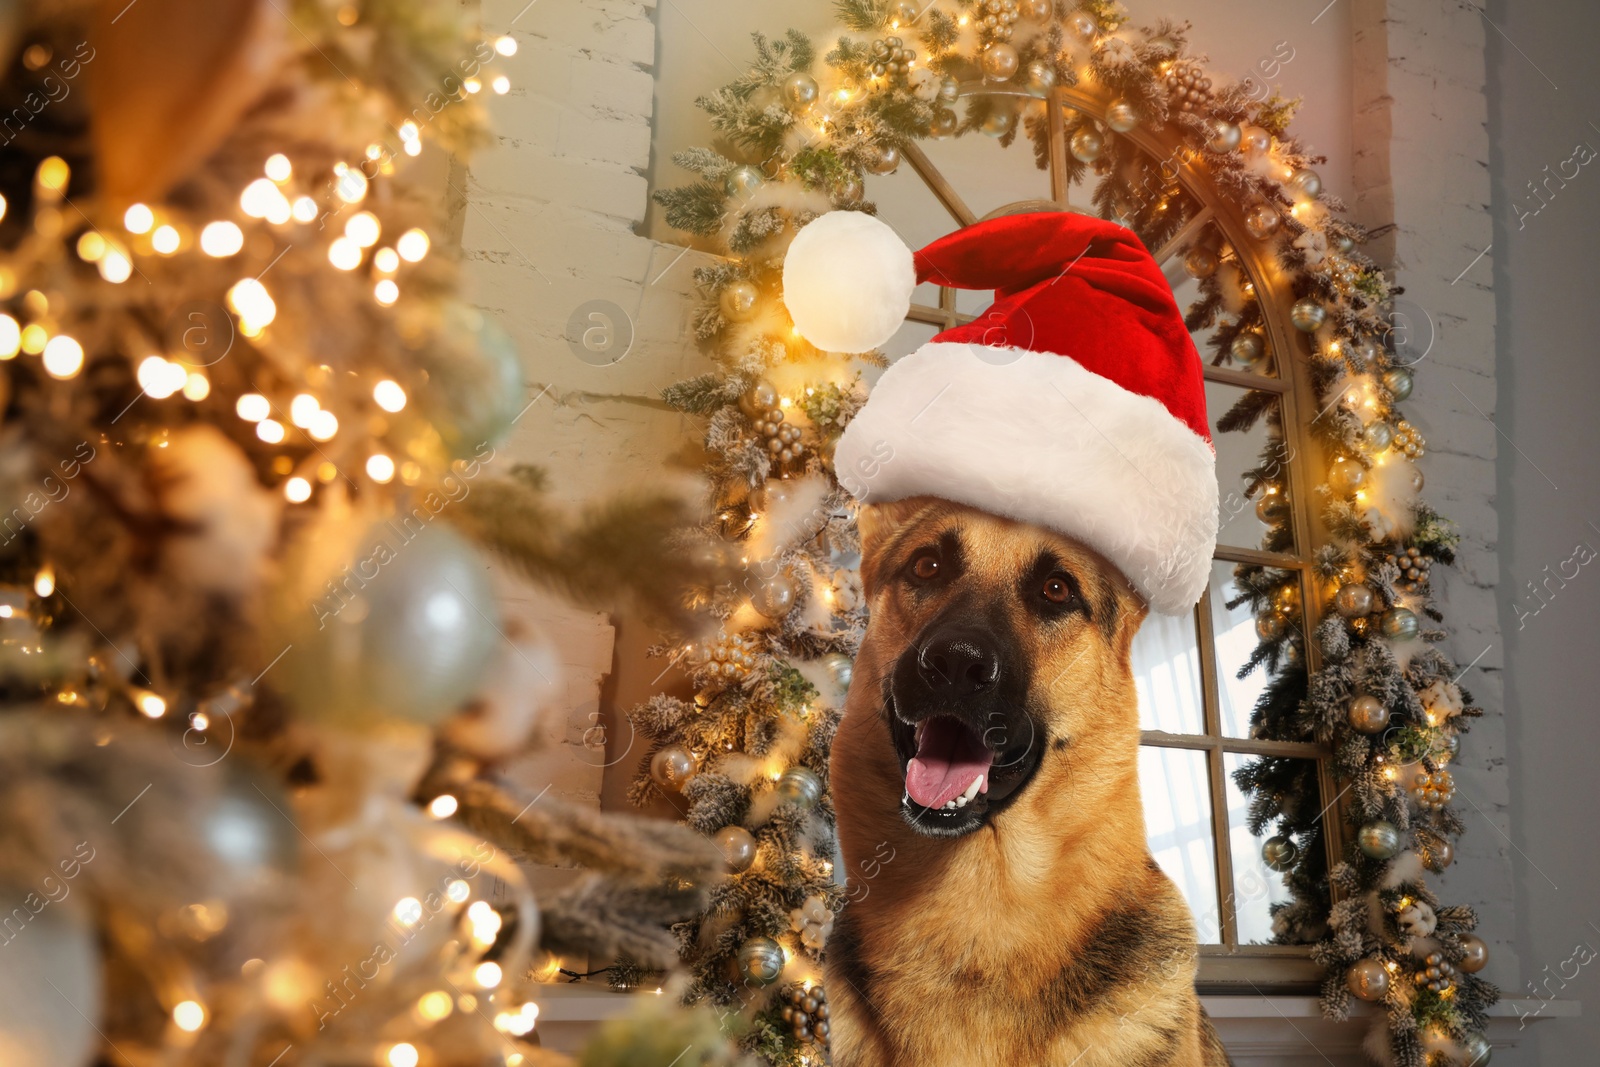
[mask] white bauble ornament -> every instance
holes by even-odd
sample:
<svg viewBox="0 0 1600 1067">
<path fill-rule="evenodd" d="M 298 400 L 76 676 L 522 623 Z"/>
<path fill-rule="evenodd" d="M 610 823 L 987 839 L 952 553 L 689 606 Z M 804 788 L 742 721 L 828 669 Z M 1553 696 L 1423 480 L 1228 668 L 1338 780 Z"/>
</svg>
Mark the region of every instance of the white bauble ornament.
<svg viewBox="0 0 1600 1067">
<path fill-rule="evenodd" d="M 90 925 L 62 903 L 51 903 L 29 889 L 0 884 L 0 897 L 22 914 L 30 914 L 36 901 L 40 909 L 19 929 L 8 922 L 7 941 L 0 945 L 0 1062 L 8 1067 L 82 1067 L 93 1059 L 98 1043 L 94 1022 L 101 1014 L 101 960 L 95 934 Z"/>
<path fill-rule="evenodd" d="M 784 300 L 798 331 L 813 345 L 826 351 L 853 353 L 869 351 L 886 342 L 900 326 L 909 307 L 916 281 L 912 253 L 888 225 L 863 212 L 835 211 L 822 216 L 800 230 L 792 242 L 785 258 L 783 274 Z"/>
<path fill-rule="evenodd" d="M 442 733 L 453 745 L 482 760 L 505 759 L 527 746 L 540 717 L 564 694 L 563 671 L 556 648 L 538 629 L 531 619 L 517 615 L 515 606 L 508 606 L 501 628 L 510 646 L 497 654 L 476 691 L 459 712 L 442 724 Z"/>
<path fill-rule="evenodd" d="M 170 570 L 188 587 L 218 593 L 240 595 L 253 591 L 264 575 L 270 553 L 277 540 L 281 496 L 262 487 L 246 455 L 220 431 L 208 424 L 194 424 L 170 432 L 165 447 L 151 450 L 150 475 L 163 516 L 179 524 L 184 531 L 167 538 L 162 549 Z"/>
</svg>

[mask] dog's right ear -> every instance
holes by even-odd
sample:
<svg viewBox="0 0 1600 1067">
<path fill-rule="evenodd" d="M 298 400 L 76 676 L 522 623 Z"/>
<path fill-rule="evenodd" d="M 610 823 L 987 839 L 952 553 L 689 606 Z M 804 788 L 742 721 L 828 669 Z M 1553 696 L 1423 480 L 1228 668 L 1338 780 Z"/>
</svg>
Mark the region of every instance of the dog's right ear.
<svg viewBox="0 0 1600 1067">
<path fill-rule="evenodd" d="M 880 575 L 885 566 L 883 551 L 893 540 L 897 532 L 935 501 L 931 497 L 913 497 L 889 502 L 863 504 L 858 513 L 858 526 L 861 542 L 861 578 L 864 594 L 870 600 L 878 587 Z"/>
</svg>

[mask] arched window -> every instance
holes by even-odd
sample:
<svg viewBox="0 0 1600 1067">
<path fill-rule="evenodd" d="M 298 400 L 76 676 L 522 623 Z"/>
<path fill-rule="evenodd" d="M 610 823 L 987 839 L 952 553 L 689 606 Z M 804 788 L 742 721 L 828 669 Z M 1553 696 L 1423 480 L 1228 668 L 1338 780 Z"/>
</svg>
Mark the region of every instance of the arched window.
<svg viewBox="0 0 1600 1067">
<path fill-rule="evenodd" d="M 1305 946 L 1274 945 L 1270 904 L 1290 899 L 1282 878 L 1262 855 L 1267 842 L 1249 830 L 1250 799 L 1235 784 L 1235 771 L 1269 759 L 1276 780 L 1316 784 L 1321 846 L 1330 862 L 1339 855 L 1339 825 L 1325 746 L 1252 738 L 1249 723 L 1257 700 L 1268 685 L 1304 686 L 1308 647 L 1300 604 L 1315 602 L 1310 565 L 1318 534 L 1308 496 L 1315 445 L 1304 427 L 1317 414 L 1312 387 L 1294 357 L 1300 343 L 1285 311 L 1291 303 L 1273 266 L 1257 259 L 1244 216 L 1216 191 L 1202 162 L 1170 126 L 1164 132 L 1137 127 L 1121 134 L 1156 180 L 1143 182 L 1144 203 L 1105 205 L 1108 214 L 1125 217 L 1150 247 L 1187 312 L 1202 361 L 1216 456 L 1222 520 L 1210 586 L 1191 618 L 1150 615 L 1134 644 L 1134 667 L 1142 720 L 1141 785 L 1151 852 L 1187 897 L 1196 918 L 1202 950 L 1202 984 L 1255 987 L 1318 980 Z M 1106 119 L 1104 100 L 1080 88 L 1057 88 L 1025 107 L 1042 173 L 1029 165 L 1022 150 L 1001 151 L 987 138 L 970 136 L 909 146 L 900 170 L 872 182 L 878 212 L 914 247 L 980 219 L 1024 211 L 1075 210 L 1103 214 L 1091 205 L 1084 157 L 1093 157 L 1095 144 L 1074 139 L 1075 131 Z M 884 350 L 892 358 L 911 352 L 939 331 L 969 319 L 988 303 L 988 295 L 923 285 L 902 329 Z M 1260 642 L 1256 611 L 1241 601 L 1238 581 L 1271 578 L 1284 611 L 1268 617 L 1302 630 L 1287 664 L 1252 663 Z M 1255 288 L 1263 320 L 1249 323 L 1249 340 L 1231 344 L 1237 323 L 1213 283 L 1206 294 L 1197 278 L 1220 270 L 1231 285 Z M 1026 90 L 963 85 L 963 95 L 1038 96 Z M 1007 141 L 1018 132 L 998 122 L 992 132 Z M 1218 326 L 1231 342 L 1218 348 Z"/>
</svg>

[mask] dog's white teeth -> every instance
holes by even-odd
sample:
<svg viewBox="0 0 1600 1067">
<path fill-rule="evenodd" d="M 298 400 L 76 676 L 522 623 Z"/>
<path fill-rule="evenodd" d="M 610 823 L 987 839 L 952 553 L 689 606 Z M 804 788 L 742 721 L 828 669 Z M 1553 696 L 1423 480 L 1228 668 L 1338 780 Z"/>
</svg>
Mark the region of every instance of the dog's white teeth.
<svg viewBox="0 0 1600 1067">
<path fill-rule="evenodd" d="M 954 801 L 956 808 L 964 808 L 969 801 L 969 798 L 965 796 L 960 796 Z"/>
<path fill-rule="evenodd" d="M 955 810 L 958 806 L 956 800 L 949 800 L 943 806 L 943 810 Z"/>
<path fill-rule="evenodd" d="M 970 801 L 975 798 L 984 782 L 985 775 L 979 775 L 967 788 L 964 793 L 962 798 L 964 803 Z"/>
</svg>

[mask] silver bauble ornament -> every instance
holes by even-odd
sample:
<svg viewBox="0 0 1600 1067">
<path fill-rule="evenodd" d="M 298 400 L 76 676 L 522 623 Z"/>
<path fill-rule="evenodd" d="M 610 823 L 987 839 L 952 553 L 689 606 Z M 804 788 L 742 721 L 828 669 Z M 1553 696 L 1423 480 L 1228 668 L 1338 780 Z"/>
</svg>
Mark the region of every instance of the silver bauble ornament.
<svg viewBox="0 0 1600 1067">
<path fill-rule="evenodd" d="M 1370 695 L 1365 694 L 1355 698 L 1351 703 L 1348 713 L 1348 719 L 1351 726 L 1358 731 L 1367 734 L 1376 734 L 1382 732 L 1388 725 L 1390 713 L 1380 700 Z M 1367 588 L 1363 586 L 1351 588 Z"/>
<path fill-rule="evenodd" d="M 1239 147 L 1246 157 L 1252 157 L 1265 153 L 1270 150 L 1272 138 L 1270 133 L 1260 127 L 1252 125 L 1241 126 Z"/>
<path fill-rule="evenodd" d="M 428 387 L 418 395 L 418 407 L 433 423 L 453 457 L 466 458 L 503 439 L 531 396 L 524 383 L 521 359 L 515 342 L 494 318 L 463 304 L 451 304 L 444 313 L 437 348 L 424 350 L 423 368 L 428 374 Z"/>
<path fill-rule="evenodd" d="M 680 790 L 693 776 L 695 769 L 695 762 L 691 753 L 681 744 L 670 744 L 661 748 L 652 756 L 649 770 L 650 776 L 657 785 L 665 789 Z"/>
<path fill-rule="evenodd" d="M 1267 839 L 1262 845 L 1262 858 L 1265 865 L 1271 870 L 1281 873 L 1292 869 L 1298 856 L 1298 849 L 1292 839 L 1286 836 L 1279 835 Z"/>
<path fill-rule="evenodd" d="M 1414 491 L 1420 492 L 1424 485 L 1424 476 L 1422 471 L 1413 464 L 1410 474 L 1411 485 Z"/>
<path fill-rule="evenodd" d="M 1370 338 L 1363 338 L 1355 344 L 1354 351 L 1359 362 L 1364 365 L 1369 366 L 1373 365 L 1377 360 L 1381 350 L 1377 343 Z"/>
<path fill-rule="evenodd" d="M 840 179 L 832 186 L 831 195 L 834 202 L 837 206 L 847 207 L 859 204 L 862 200 L 865 192 L 863 182 L 853 174 Z"/>
<path fill-rule="evenodd" d="M 1085 163 L 1093 163 L 1102 153 L 1104 144 L 1101 135 L 1091 126 L 1082 126 L 1072 134 L 1069 144 L 1070 151 L 1075 158 Z"/>
<path fill-rule="evenodd" d="M 1334 607 L 1342 617 L 1353 619 L 1363 617 L 1371 613 L 1374 604 L 1375 596 L 1372 589 L 1364 584 L 1350 583 L 1342 586 L 1334 596 Z"/>
<path fill-rule="evenodd" d="M 1017 118 L 1015 110 L 1008 105 L 1002 103 L 993 107 L 983 119 L 980 125 L 981 131 L 986 135 L 997 138 L 1002 138 L 1009 134 L 1015 129 Z"/>
<path fill-rule="evenodd" d="M 948 105 L 955 102 L 959 98 L 960 92 L 959 81 L 953 77 L 947 76 L 941 80 L 938 92 L 938 100 Z"/>
<path fill-rule="evenodd" d="M 311 546 L 325 559 L 319 582 L 316 565 L 305 567 L 284 595 L 287 623 L 279 635 L 294 650 L 270 677 L 300 715 L 332 724 L 370 724 L 393 716 L 428 724 L 436 724 L 476 691 L 489 660 L 499 646 L 498 612 L 484 559 L 447 522 L 437 522 L 418 530 L 398 522 L 375 524 L 353 539 L 333 531 L 327 538 L 346 544 Z"/>
<path fill-rule="evenodd" d="M 807 767 L 797 765 L 789 768 L 782 773 L 775 787 L 776 792 L 787 803 L 794 803 L 803 808 L 813 807 L 822 796 L 822 784 L 820 778 Z"/>
<path fill-rule="evenodd" d="M 1019 55 L 1015 47 L 1002 42 L 990 45 L 979 57 L 980 66 L 987 80 L 1002 82 L 1007 81 L 1015 75 L 1019 67 Z"/>
<path fill-rule="evenodd" d="M 746 870 L 753 864 L 757 853 L 757 840 L 745 828 L 738 826 L 727 826 L 717 831 L 713 838 L 714 842 L 723 855 L 730 870 L 736 873 Z"/>
<path fill-rule="evenodd" d="M 1138 111 L 1131 103 L 1124 99 L 1119 98 L 1111 103 L 1107 110 L 1105 120 L 1107 126 L 1112 130 L 1119 133 L 1125 133 L 1133 129 L 1138 125 L 1140 118 Z"/>
<path fill-rule="evenodd" d="M 1405 368 L 1392 368 L 1384 373 L 1382 379 L 1384 387 L 1388 390 L 1395 402 L 1402 402 L 1409 398 L 1412 393 L 1414 381 L 1413 373 Z"/>
<path fill-rule="evenodd" d="M 1461 941 L 1464 952 L 1463 958 L 1455 965 L 1460 970 L 1467 973 L 1477 973 L 1485 967 L 1488 961 L 1488 947 L 1482 939 L 1474 935 L 1467 934 L 1461 937 Z"/>
<path fill-rule="evenodd" d="M 741 945 L 737 953 L 737 961 L 740 974 L 745 979 L 758 985 L 764 986 L 776 981 L 781 974 L 785 962 L 783 950 L 780 944 L 772 938 L 762 936 L 753 938 Z"/>
<path fill-rule="evenodd" d="M 746 164 L 732 169 L 725 179 L 724 186 L 728 195 L 742 199 L 746 199 L 764 183 L 764 177 L 758 168 Z"/>
<path fill-rule="evenodd" d="M 900 149 L 892 145 L 887 145 L 879 148 L 873 153 L 867 165 L 867 169 L 873 174 L 882 175 L 890 174 L 899 166 L 901 159 Z"/>
<path fill-rule="evenodd" d="M 1361 436 L 1361 445 L 1363 450 L 1371 454 L 1380 453 L 1388 449 L 1393 439 L 1393 429 L 1388 423 L 1381 421 L 1375 421 L 1364 429 Z"/>
<path fill-rule="evenodd" d="M 897 0 L 890 7 L 888 13 L 892 25 L 897 28 L 909 26 L 917 19 L 920 13 L 918 4 L 909 0 Z"/>
<path fill-rule="evenodd" d="M 1322 190 L 1322 182 L 1317 172 L 1308 168 L 1304 168 L 1293 172 L 1286 184 L 1297 199 L 1304 201 L 1315 200 Z"/>
<path fill-rule="evenodd" d="M 1068 36 L 1082 44 L 1087 44 L 1093 41 L 1097 34 L 1099 28 L 1092 16 L 1082 10 L 1074 12 L 1067 17 L 1064 25 Z"/>
<path fill-rule="evenodd" d="M 1371 959 L 1362 959 L 1353 964 L 1346 974 L 1346 985 L 1350 992 L 1359 999 L 1367 1001 L 1380 1001 L 1384 999 L 1389 989 L 1390 981 L 1388 972 L 1379 961 Z"/>
<path fill-rule="evenodd" d="M 1313 299 L 1307 298 L 1296 301 L 1291 309 L 1291 322 L 1297 329 L 1307 333 L 1314 332 L 1323 325 L 1327 316 L 1326 308 Z"/>
<path fill-rule="evenodd" d="M 719 307 L 724 317 L 735 322 L 744 322 L 752 318 L 755 314 L 759 300 L 759 291 L 754 284 L 747 281 L 735 281 L 724 288 L 719 297 Z"/>
<path fill-rule="evenodd" d="M 1381 620 L 1381 628 L 1385 637 L 1395 641 L 1409 640 L 1419 636 L 1421 624 L 1417 616 L 1407 608 L 1396 607 L 1385 612 Z"/>
<path fill-rule="evenodd" d="M 1207 142 L 1207 149 L 1218 154 L 1230 152 L 1238 148 L 1241 142 L 1241 131 L 1239 125 L 1220 121 L 1213 124 L 1211 134 Z"/>
<path fill-rule="evenodd" d="M 1043 61 L 1036 60 L 1029 63 L 1026 69 L 1026 84 L 1028 88 L 1034 95 L 1045 96 L 1056 83 L 1057 77 L 1052 65 Z"/>
<path fill-rule="evenodd" d="M 1485 1037 L 1480 1033 L 1472 1032 L 1467 1034 L 1461 1043 L 1462 1050 L 1461 1067 L 1487 1067 L 1491 1060 L 1492 1047 Z"/>
<path fill-rule="evenodd" d="M 1346 457 L 1339 457 L 1330 469 L 1329 476 L 1329 484 L 1337 491 L 1344 494 L 1354 493 L 1366 483 L 1367 472 L 1360 462 Z"/>
<path fill-rule="evenodd" d="M 783 83 L 782 93 L 785 104 L 791 111 L 802 112 L 810 108 L 818 100 L 819 86 L 815 79 L 805 72 L 795 72 L 787 77 Z"/>
<path fill-rule="evenodd" d="M 792 578 L 786 574 L 781 572 L 760 580 L 752 594 L 751 602 L 756 611 L 768 619 L 776 620 L 785 616 L 795 605 L 797 594 L 796 586 Z"/>
<path fill-rule="evenodd" d="M 769 382 L 763 379 L 758 379 L 746 391 L 740 399 L 740 408 L 745 415 L 753 420 L 764 417 L 766 412 L 778 405 L 778 394 L 776 388 Z"/>
<path fill-rule="evenodd" d="M 1220 264 L 1220 259 L 1215 251 L 1203 245 L 1195 245 L 1186 252 L 1184 259 L 1184 269 L 1191 278 L 1204 279 L 1214 274 Z"/>
<path fill-rule="evenodd" d="M 1244 331 L 1237 335 L 1230 344 L 1229 352 L 1234 361 L 1246 366 L 1251 366 L 1261 361 L 1266 355 L 1265 341 L 1261 334 L 1251 331 Z"/>
<path fill-rule="evenodd" d="M 1401 833 L 1391 822 L 1379 820 L 1360 827 L 1357 837 L 1357 844 L 1360 851 L 1369 858 L 1381 860 L 1391 859 L 1399 853 L 1401 846 Z"/>
<path fill-rule="evenodd" d="M 959 124 L 959 119 L 954 111 L 944 107 L 935 109 L 934 115 L 930 123 L 930 135 L 937 139 L 946 139 L 953 136 Z"/>
<path fill-rule="evenodd" d="M 1276 208 L 1266 202 L 1257 202 L 1246 211 L 1244 222 L 1247 230 L 1256 240 L 1265 240 L 1277 232 L 1282 222 L 1282 217 Z"/>
<path fill-rule="evenodd" d="M 823 658 L 829 674 L 841 694 L 847 692 L 853 677 L 853 661 L 847 656 L 841 653 L 832 653 Z"/>
<path fill-rule="evenodd" d="M 89 918 L 79 914 L 78 901 L 47 903 L 35 886 L 0 884 L 0 897 L 12 911 L 7 913 L 3 963 L 0 967 L 0 1062 L 7 1067 L 83 1067 L 95 1059 L 100 1044 L 95 1021 L 101 1017 L 102 986 L 100 940 Z M 35 912 L 25 901 L 39 901 L 41 910 Z M 26 917 L 19 930 L 14 917 Z"/>
</svg>

